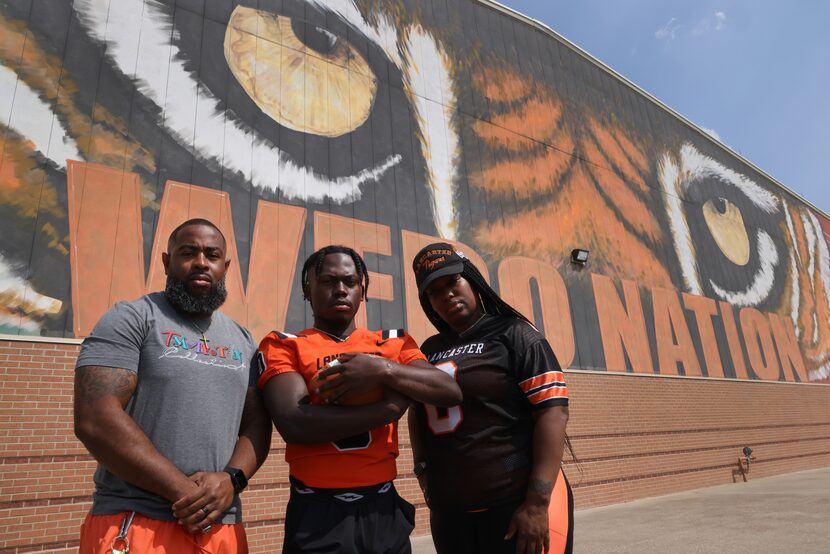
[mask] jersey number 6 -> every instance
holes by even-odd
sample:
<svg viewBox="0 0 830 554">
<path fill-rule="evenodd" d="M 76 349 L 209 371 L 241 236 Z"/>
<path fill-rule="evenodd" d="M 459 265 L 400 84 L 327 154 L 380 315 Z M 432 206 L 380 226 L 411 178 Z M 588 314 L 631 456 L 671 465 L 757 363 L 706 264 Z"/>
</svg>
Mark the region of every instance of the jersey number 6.
<svg viewBox="0 0 830 554">
<path fill-rule="evenodd" d="M 427 415 L 428 425 L 433 434 L 439 435 L 451 433 L 455 431 L 463 420 L 463 412 L 460 405 L 447 408 L 441 408 L 428 404 L 424 405 Z M 437 368 L 448 374 L 454 379 L 456 379 L 457 365 L 451 361 L 436 364 Z"/>
</svg>

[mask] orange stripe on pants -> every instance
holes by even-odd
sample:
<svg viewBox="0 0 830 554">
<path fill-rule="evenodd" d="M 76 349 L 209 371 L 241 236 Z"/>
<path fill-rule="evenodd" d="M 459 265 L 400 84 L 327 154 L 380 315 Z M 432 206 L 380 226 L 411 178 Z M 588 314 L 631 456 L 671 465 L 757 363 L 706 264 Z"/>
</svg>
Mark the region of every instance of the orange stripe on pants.
<svg viewBox="0 0 830 554">
<path fill-rule="evenodd" d="M 549 538 L 550 542 L 549 549 L 549 554 L 560 554 L 565 553 L 568 545 L 569 531 L 572 524 L 571 520 L 569 491 L 563 471 L 560 470 L 551 495 L 548 514 L 549 518 Z"/>
<path fill-rule="evenodd" d="M 244 528 L 242 524 L 214 524 L 211 532 L 192 534 L 187 532 L 184 527 L 175 522 L 157 520 L 136 514 L 128 531 L 130 551 L 137 554 L 248 554 L 248 547 Z M 79 554 L 112 554 L 111 545 L 118 532 L 125 513 L 110 515 L 96 515 L 88 514 L 81 528 Z"/>
</svg>

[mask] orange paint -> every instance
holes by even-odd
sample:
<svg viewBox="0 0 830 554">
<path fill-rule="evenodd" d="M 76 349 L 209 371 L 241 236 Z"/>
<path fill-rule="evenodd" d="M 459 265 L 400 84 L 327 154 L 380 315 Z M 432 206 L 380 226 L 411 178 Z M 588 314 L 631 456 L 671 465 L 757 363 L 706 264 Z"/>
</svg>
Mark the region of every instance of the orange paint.
<svg viewBox="0 0 830 554">
<path fill-rule="evenodd" d="M 781 372 L 774 346 L 769 323 L 765 315 L 756 309 L 752 308 L 743 308 L 740 312 L 740 320 L 750 365 L 759 379 L 777 381 L 781 378 Z"/>
<path fill-rule="evenodd" d="M 257 205 L 257 210 L 252 237 L 245 303 L 247 310 L 247 326 L 257 341 L 273 329 L 285 329 L 286 319 L 306 217 L 305 208 L 260 200 Z"/>
<path fill-rule="evenodd" d="M 822 278 L 819 267 L 816 267 L 814 278 L 814 290 L 816 310 L 817 331 L 814 341 L 812 336 L 809 341 L 801 341 L 807 345 L 804 349 L 805 354 L 810 361 L 810 370 L 817 370 L 822 364 L 823 359 L 825 364 L 830 358 L 827 353 L 830 352 L 830 300 L 822 282 Z M 830 376 L 823 381 L 830 382 Z"/>
<path fill-rule="evenodd" d="M 495 258 L 519 255 L 546 260 L 556 267 L 568 258 L 571 249 L 578 245 L 591 249 L 592 270 L 619 279 L 632 279 L 645 286 L 674 287 L 670 276 L 654 250 L 628 228 L 599 193 L 581 163 L 576 163 L 573 168 L 568 181 L 563 186 L 562 192 L 549 202 L 506 219 L 480 223 L 475 232 L 475 244 Z"/>
<path fill-rule="evenodd" d="M 68 211 L 71 247 L 70 254 L 74 335 L 79 338 L 89 335 L 99 318 L 118 301 L 138 299 L 144 292 L 144 260 L 140 205 L 140 189 L 138 177 L 134 174 L 95 164 L 70 161 L 67 165 Z"/>
<path fill-rule="evenodd" d="M 20 188 L 21 184 L 17 177 L 16 164 L 14 159 L 6 153 L 6 139 L 4 138 L 2 145 L 2 156 L 0 156 L 0 192 L 5 200 L 5 195 L 10 195 L 15 193 Z M 7 128 L 3 128 L 2 131 L 7 132 Z M 3 205 L 9 204 L 4 200 Z"/>
<path fill-rule="evenodd" d="M 703 352 L 707 375 L 711 377 L 724 378 L 724 372 L 712 321 L 712 317 L 717 317 L 717 306 L 715 301 L 709 298 L 683 292 L 684 307 L 694 313 Z"/>
<path fill-rule="evenodd" d="M 305 220 L 305 208 L 259 201 L 251 249 L 247 297 L 243 287 L 228 193 L 170 181 L 166 187 L 153 243 L 149 274 L 145 285 L 138 176 L 93 164 L 71 162 L 68 167 L 68 176 L 74 323 L 75 336 L 86 336 L 103 313 L 117 301 L 134 299 L 147 292 L 164 290 L 166 280 L 160 254 L 166 251 L 169 233 L 184 220 L 199 217 L 213 221 L 226 237 L 231 264 L 226 277 L 229 298 L 220 310 L 250 329 L 256 340 L 274 328 L 283 329 Z"/>
<path fill-rule="evenodd" d="M 93 104 L 92 116 L 76 104 L 76 94 L 79 88 L 65 70 L 63 60 L 50 52 L 50 47 L 41 45 L 40 39 L 28 30 L 23 22 L 8 19 L 0 13 L 0 63 L 16 71 L 18 77 L 50 104 L 56 116 L 60 117 L 69 135 L 74 138 L 79 151 L 85 160 L 128 171 L 142 169 L 151 174 L 156 173 L 155 154 L 130 136 L 126 131 L 129 127 L 127 121 L 111 112 L 100 103 Z"/>
<path fill-rule="evenodd" d="M 527 137 L 538 143 L 549 143 L 556 134 L 562 115 L 562 104 L 552 98 L 537 96 L 527 101 L 518 108 L 505 112 L 495 114 L 489 119 L 495 129 L 506 129 Z M 485 133 L 482 137 L 487 143 L 489 133 Z"/>
<path fill-rule="evenodd" d="M 531 320 L 533 319 L 533 309 L 530 280 L 535 279 L 538 285 L 542 324 L 545 330 L 545 334 L 553 349 L 562 368 L 571 366 L 575 352 L 575 343 L 568 296 L 564 281 L 554 267 L 544 262 L 524 257 L 510 257 L 502 260 L 498 269 L 498 278 L 500 294 L 503 299 Z"/>
<path fill-rule="evenodd" d="M 817 369 L 827 363 L 830 349 L 830 304 L 821 271 L 821 250 L 818 242 L 824 238 L 819 235 L 811 248 L 803 218 L 810 220 L 815 216 L 821 224 L 822 218 L 804 207 L 789 206 L 788 210 L 793 225 L 794 243 L 787 244 L 796 250 L 796 275 L 788 275 L 788 285 L 790 280 L 797 280 L 798 308 L 796 319 L 799 330 L 799 344 L 804 357 L 805 369 L 809 372 Z M 785 318 L 788 314 L 790 308 L 786 302 L 778 312 Z M 810 270 L 810 259 L 814 260 L 812 272 Z"/>
<path fill-rule="evenodd" d="M 406 328 L 407 332 L 420 344 L 427 338 L 434 335 L 437 331 L 424 314 L 420 303 L 414 275 L 412 271 L 412 261 L 420 249 L 434 242 L 447 242 L 463 252 L 480 271 L 485 280 L 489 282 L 489 271 L 482 257 L 470 247 L 459 242 L 403 230 L 401 234 L 402 249 L 401 260 L 405 286 Z"/>
<path fill-rule="evenodd" d="M 812 336 L 816 323 L 812 317 L 815 312 L 814 299 L 812 292 L 811 276 L 803 260 L 809 260 L 810 252 L 805 231 L 800 215 L 797 209 L 791 206 L 790 211 L 795 244 L 790 246 L 796 249 L 797 257 L 797 263 L 801 261 L 798 274 L 794 278 L 798 279 L 799 297 L 799 308 L 798 323 L 801 330 L 801 336 Z"/>
<path fill-rule="evenodd" d="M 587 158 L 592 162 L 606 168 L 615 168 L 622 173 L 629 182 L 644 192 L 649 189 L 640 170 L 632 164 L 627 154 L 620 146 L 615 137 L 622 135 L 622 131 L 618 129 L 610 130 L 592 118 L 590 124 L 596 143 L 605 154 L 600 157 Z M 631 146 L 635 150 L 642 150 L 638 148 Z"/>
<path fill-rule="evenodd" d="M 635 373 L 653 374 L 653 367 L 638 285 L 632 281 L 622 280 L 622 286 L 625 298 L 624 306 L 611 279 L 604 275 L 593 273 L 591 275 L 606 367 L 607 371 L 626 372 L 625 355 L 627 354 Z"/>
<path fill-rule="evenodd" d="M 527 96 L 532 88 L 532 81 L 519 74 L 512 68 L 503 66 L 499 68 L 488 67 L 474 76 L 477 90 L 481 91 L 489 100 L 499 102 L 514 102 Z"/>
<path fill-rule="evenodd" d="M 515 152 L 529 151 L 542 146 L 539 142 L 522 134 L 520 134 L 510 128 L 499 127 L 494 125 L 487 121 L 471 118 L 471 126 L 475 133 L 490 147 Z"/>
<path fill-rule="evenodd" d="M 723 324 L 731 359 L 735 372 L 735 377 L 739 379 L 749 379 L 745 363 L 741 344 L 736 325 L 732 306 L 723 300 L 718 303 Z"/>
<path fill-rule="evenodd" d="M 560 178 L 573 161 L 573 157 L 560 150 L 537 144 L 537 149 L 527 155 L 499 156 L 498 160 L 489 165 L 483 171 L 471 173 L 470 177 L 473 185 L 492 194 L 514 198 L 524 198 L 551 192 L 561 187 Z M 565 148 L 572 148 L 574 143 L 570 142 Z M 565 140 L 571 141 L 566 135 Z"/>
<path fill-rule="evenodd" d="M 808 378 L 801 352 L 800 346 L 795 336 L 793 320 L 787 316 L 780 316 L 774 313 L 768 314 L 770 326 L 779 358 L 784 370 L 784 379 L 787 380 L 787 369 L 791 372 L 794 381 L 808 382 Z"/>
<path fill-rule="evenodd" d="M 685 376 L 702 376 L 700 366 L 686 321 L 684 313 L 675 290 L 654 287 L 651 289 L 654 315 L 654 326 L 658 359 L 658 366 L 660 374 L 679 374 L 678 363 L 682 363 Z"/>
<path fill-rule="evenodd" d="M 47 215 L 57 218 L 66 218 L 65 209 L 61 206 L 55 189 L 47 173 L 40 167 L 36 155 L 36 147 L 32 142 L 23 138 L 13 130 L 5 127 L 0 122 L 0 130 L 4 135 L 0 148 L 0 205 L 13 207 L 15 213 L 22 218 L 31 220 L 33 225 L 38 216 Z M 66 254 L 65 249 L 61 245 L 61 253 Z"/>
<path fill-rule="evenodd" d="M 613 132 L 614 137 L 622 149 L 631 161 L 636 165 L 638 170 L 644 173 L 649 171 L 649 162 L 644 152 L 644 148 L 640 145 L 636 144 L 623 133 L 622 130 Z"/>
<path fill-rule="evenodd" d="M 626 221 L 630 224 L 642 235 L 652 240 L 658 239 L 662 233 L 659 224 L 647 205 L 643 201 L 615 171 L 601 167 L 588 165 L 588 169 L 599 187 L 611 200 L 616 209 L 625 215 Z M 587 142 L 583 145 L 585 151 L 589 158 L 595 158 L 600 155 L 593 142 Z"/>
<path fill-rule="evenodd" d="M 358 220 L 316 211 L 314 215 L 314 232 L 315 250 L 328 245 L 336 244 L 351 247 L 362 256 L 367 252 L 377 253 L 386 256 L 391 256 L 391 233 L 388 226 Z M 387 301 L 394 301 L 394 293 L 393 280 L 391 275 L 369 271 L 370 286 L 367 297 Z M 367 327 L 366 306 L 362 304 L 355 319 L 357 327 Z"/>
</svg>

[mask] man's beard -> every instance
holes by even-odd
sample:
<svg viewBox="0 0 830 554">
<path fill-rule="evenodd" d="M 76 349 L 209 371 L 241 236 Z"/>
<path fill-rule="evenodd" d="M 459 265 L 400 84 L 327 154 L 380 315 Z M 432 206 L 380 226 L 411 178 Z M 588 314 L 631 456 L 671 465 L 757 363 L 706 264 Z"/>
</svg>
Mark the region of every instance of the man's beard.
<svg viewBox="0 0 830 554">
<path fill-rule="evenodd" d="M 195 296 L 188 291 L 182 281 L 178 280 L 171 276 L 168 276 L 166 281 L 165 296 L 169 303 L 180 312 L 191 315 L 210 315 L 215 311 L 223 304 L 227 297 L 227 290 L 225 286 L 225 280 L 223 279 L 213 284 L 207 294 L 202 296 Z"/>
</svg>

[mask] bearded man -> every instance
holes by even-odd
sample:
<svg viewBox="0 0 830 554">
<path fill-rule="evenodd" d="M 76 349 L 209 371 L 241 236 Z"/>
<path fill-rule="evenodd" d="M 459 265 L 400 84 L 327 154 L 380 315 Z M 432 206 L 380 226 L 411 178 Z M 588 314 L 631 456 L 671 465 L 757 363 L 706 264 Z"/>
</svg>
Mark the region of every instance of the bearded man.
<svg viewBox="0 0 830 554">
<path fill-rule="evenodd" d="M 164 292 L 151 293 L 131 302 L 119 302 L 100 319 L 90 336 L 85 339 L 75 368 L 75 433 L 98 462 L 92 508 L 81 529 L 80 553 L 99 553 L 131 550 L 135 552 L 248 552 L 238 495 L 268 455 L 272 427 L 258 391 L 256 365 L 251 363 L 256 348 L 249 331 L 218 311 L 227 296 L 224 281 L 229 264 L 225 238 L 213 222 L 194 218 L 181 224 L 170 235 L 167 252 L 161 255 L 168 281 Z"/>
</svg>

